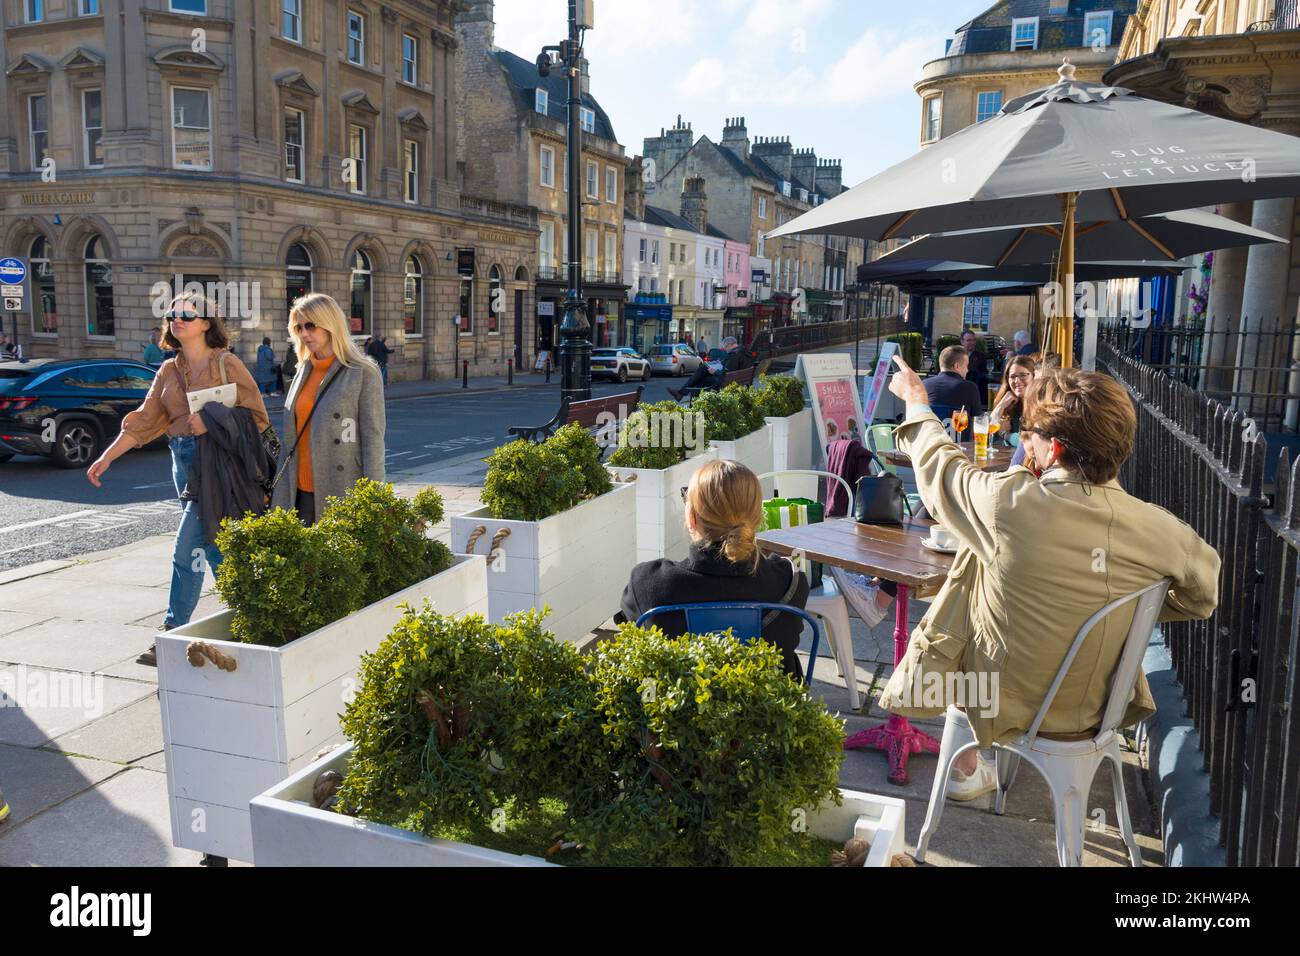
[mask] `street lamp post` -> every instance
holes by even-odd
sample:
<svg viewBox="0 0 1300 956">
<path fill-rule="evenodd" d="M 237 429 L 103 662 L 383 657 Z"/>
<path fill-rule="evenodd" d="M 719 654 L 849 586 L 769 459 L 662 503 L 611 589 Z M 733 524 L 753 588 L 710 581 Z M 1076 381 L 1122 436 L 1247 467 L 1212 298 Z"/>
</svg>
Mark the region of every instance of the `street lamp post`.
<svg viewBox="0 0 1300 956">
<path fill-rule="evenodd" d="M 561 340 L 558 350 L 561 375 L 561 395 L 564 400 L 579 401 L 591 398 L 591 326 L 587 316 L 582 286 L 583 224 L 582 199 L 583 179 L 581 109 L 581 84 L 582 32 L 592 26 L 592 0 L 568 0 L 568 39 L 556 47 L 545 47 L 538 59 L 539 75 L 548 76 L 552 65 L 550 53 L 555 52 L 568 80 L 567 146 L 569 162 L 568 218 L 569 222 L 568 263 L 568 292 L 564 307 L 564 317 L 559 329 Z"/>
</svg>

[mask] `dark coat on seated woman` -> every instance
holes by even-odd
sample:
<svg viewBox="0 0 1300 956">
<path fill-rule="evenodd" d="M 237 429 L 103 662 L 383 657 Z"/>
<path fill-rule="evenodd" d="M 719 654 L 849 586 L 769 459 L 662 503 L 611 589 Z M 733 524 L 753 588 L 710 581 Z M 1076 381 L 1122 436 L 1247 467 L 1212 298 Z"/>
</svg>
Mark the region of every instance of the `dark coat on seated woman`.
<svg viewBox="0 0 1300 956">
<path fill-rule="evenodd" d="M 786 559 L 775 555 L 762 558 L 756 571 L 751 572 L 749 566 L 731 563 L 716 549 L 692 544 L 689 556 L 680 562 L 660 559 L 636 565 L 623 594 L 621 604 L 623 616 L 633 623 L 645 612 L 661 606 L 721 602 L 783 603 L 801 609 L 805 607 L 809 591 L 808 579 Z M 763 638 L 781 649 L 785 671 L 798 679 L 802 679 L 802 668 L 795 652 L 805 622 L 789 614 L 781 614 L 764 630 Z M 674 613 L 659 616 L 648 622 L 674 637 L 687 633 L 685 614 Z M 787 598 L 793 575 L 799 576 L 793 594 Z"/>
</svg>

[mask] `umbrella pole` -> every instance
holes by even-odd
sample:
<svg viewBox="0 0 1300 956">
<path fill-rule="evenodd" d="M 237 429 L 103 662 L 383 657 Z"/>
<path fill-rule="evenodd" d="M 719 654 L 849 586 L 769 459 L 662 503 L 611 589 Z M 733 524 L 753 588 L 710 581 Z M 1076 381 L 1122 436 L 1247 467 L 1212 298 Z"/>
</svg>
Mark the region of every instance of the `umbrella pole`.
<svg viewBox="0 0 1300 956">
<path fill-rule="evenodd" d="M 1076 215 L 1079 192 L 1061 194 L 1062 211 L 1061 243 L 1058 257 L 1056 282 L 1062 293 L 1062 314 L 1050 323 L 1054 331 L 1051 351 L 1057 351 L 1061 356 L 1062 368 L 1071 368 L 1073 364 L 1073 346 L 1074 306 L 1073 277 L 1075 258 Z"/>
</svg>

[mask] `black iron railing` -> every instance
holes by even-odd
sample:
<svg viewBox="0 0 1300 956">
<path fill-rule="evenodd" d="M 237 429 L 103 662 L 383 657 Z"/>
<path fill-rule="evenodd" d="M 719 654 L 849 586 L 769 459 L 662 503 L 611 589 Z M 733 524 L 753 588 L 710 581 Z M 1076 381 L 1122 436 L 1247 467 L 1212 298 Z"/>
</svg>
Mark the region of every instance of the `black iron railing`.
<svg viewBox="0 0 1300 956">
<path fill-rule="evenodd" d="M 1263 432 L 1296 432 L 1300 424 L 1300 365 L 1295 361 L 1300 347 L 1297 328 L 1291 323 L 1271 322 L 1254 329 L 1248 321 L 1244 326 L 1247 331 L 1207 330 L 1199 323 L 1172 327 L 1135 329 L 1120 322 L 1102 322 L 1099 331 L 1099 341 L 1189 387 L 1242 411 Z"/>
<path fill-rule="evenodd" d="M 1204 764 L 1211 781 L 1210 810 L 1218 819 L 1229 866 L 1295 866 L 1300 864 L 1300 673 L 1297 663 L 1297 558 L 1300 551 L 1300 457 L 1292 464 L 1284 449 L 1278 462 L 1274 487 L 1265 484 L 1267 443 L 1239 408 L 1229 407 L 1104 342 L 1098 348 L 1098 365 L 1128 387 L 1138 411 L 1137 445 L 1120 478 L 1129 493 L 1166 508 L 1191 525 L 1221 555 L 1220 603 L 1210 620 L 1162 625 L 1188 710 L 1199 735 Z"/>
</svg>

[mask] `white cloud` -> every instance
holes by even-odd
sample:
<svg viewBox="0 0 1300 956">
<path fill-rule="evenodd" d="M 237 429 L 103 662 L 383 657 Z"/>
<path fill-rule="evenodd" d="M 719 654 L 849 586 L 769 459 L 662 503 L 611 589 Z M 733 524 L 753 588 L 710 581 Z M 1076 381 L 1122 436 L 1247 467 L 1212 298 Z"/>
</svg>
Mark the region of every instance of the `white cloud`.
<svg viewBox="0 0 1300 956">
<path fill-rule="evenodd" d="M 698 61 L 691 67 L 677 84 L 677 92 L 684 96 L 697 99 L 701 98 L 716 100 L 720 91 L 724 89 L 728 80 L 728 70 L 721 60 L 715 57 L 708 57 Z"/>
<path fill-rule="evenodd" d="M 935 58 L 942 45 L 942 36 L 913 36 L 905 40 L 895 34 L 872 28 L 867 30 L 849 50 L 825 72 L 819 83 L 829 102 L 843 105 L 867 102 L 909 93 L 920 76 L 922 66 Z"/>
<path fill-rule="evenodd" d="M 831 8 L 831 0 L 753 0 L 742 28 L 749 39 L 770 37 L 784 33 L 793 34 L 796 29 L 810 32 L 815 22 Z"/>
</svg>

